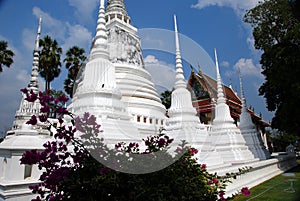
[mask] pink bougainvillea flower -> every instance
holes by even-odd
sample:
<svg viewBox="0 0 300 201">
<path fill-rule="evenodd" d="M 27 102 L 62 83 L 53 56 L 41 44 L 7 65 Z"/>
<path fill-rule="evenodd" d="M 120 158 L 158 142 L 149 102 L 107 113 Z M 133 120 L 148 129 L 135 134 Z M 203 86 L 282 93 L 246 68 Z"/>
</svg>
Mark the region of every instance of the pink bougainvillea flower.
<svg viewBox="0 0 300 201">
<path fill-rule="evenodd" d="M 22 89 L 20 89 L 21 92 L 25 94 L 29 93 L 28 92 L 28 89 L 26 88 Z"/>
<path fill-rule="evenodd" d="M 37 100 L 38 96 L 39 95 L 35 94 L 31 89 L 30 94 L 27 93 L 27 97 L 24 99 L 27 100 L 29 102 L 33 102 Z"/>
<path fill-rule="evenodd" d="M 91 115 L 90 117 L 86 119 L 86 123 L 89 125 L 97 125 L 96 118 L 94 115 Z"/>
<path fill-rule="evenodd" d="M 219 182 L 218 179 L 215 178 L 211 180 L 208 180 L 208 184 L 210 185 L 213 184 L 218 185 Z"/>
<path fill-rule="evenodd" d="M 176 151 L 177 150 L 178 151 L 182 151 L 182 148 L 181 147 L 177 147 Z"/>
<path fill-rule="evenodd" d="M 100 169 L 100 173 L 103 174 L 107 174 L 109 172 L 109 168 L 105 167 L 104 167 Z"/>
<path fill-rule="evenodd" d="M 20 160 L 21 164 L 26 164 L 30 165 L 38 163 L 36 162 L 39 161 L 41 156 L 40 152 L 39 152 L 36 150 L 32 150 L 30 151 L 26 151 L 23 155 L 23 156 Z"/>
<path fill-rule="evenodd" d="M 218 179 L 215 178 L 211 181 L 216 185 L 218 185 L 219 182 Z"/>
<path fill-rule="evenodd" d="M 165 139 L 161 138 L 160 140 L 159 138 L 158 145 L 159 147 L 163 147 L 166 143 Z"/>
<path fill-rule="evenodd" d="M 201 164 L 201 169 L 206 169 L 206 164 Z"/>
<path fill-rule="evenodd" d="M 241 193 L 245 195 L 245 196 L 249 196 L 250 195 L 250 191 L 249 191 L 248 187 L 244 187 L 241 189 Z"/>
<path fill-rule="evenodd" d="M 37 123 L 37 119 L 35 115 L 33 115 L 30 120 L 27 121 L 26 124 L 36 125 Z"/>
<path fill-rule="evenodd" d="M 219 194 L 220 200 L 222 201 L 226 201 L 226 198 L 224 197 L 225 193 L 224 191 L 220 191 Z"/>
<path fill-rule="evenodd" d="M 189 148 L 189 153 L 192 157 L 193 156 L 198 153 L 198 150 L 194 148 Z"/>
<path fill-rule="evenodd" d="M 58 97 L 59 102 L 65 103 L 70 99 L 64 95 L 62 95 Z"/>
<path fill-rule="evenodd" d="M 45 113 L 49 113 L 50 111 L 50 107 L 47 105 L 43 106 L 40 110 L 40 112 Z"/>
<path fill-rule="evenodd" d="M 48 118 L 47 116 L 43 115 L 39 115 L 39 120 L 42 122 L 46 122 Z"/>
</svg>

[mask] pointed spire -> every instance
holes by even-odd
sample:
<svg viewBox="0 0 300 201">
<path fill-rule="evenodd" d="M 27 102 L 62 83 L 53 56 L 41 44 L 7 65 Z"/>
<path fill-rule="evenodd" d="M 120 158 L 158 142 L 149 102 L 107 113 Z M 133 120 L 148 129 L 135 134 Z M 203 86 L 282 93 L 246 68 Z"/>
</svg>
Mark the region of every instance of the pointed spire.
<svg viewBox="0 0 300 201">
<path fill-rule="evenodd" d="M 36 93 L 38 93 L 38 75 L 39 57 L 39 42 L 40 38 L 41 30 L 42 17 L 40 15 L 39 21 L 37 33 L 37 35 L 35 43 L 35 48 L 34 52 L 32 68 L 31 77 L 30 83 L 28 84 L 28 88 Z"/>
<path fill-rule="evenodd" d="M 201 74 L 202 73 L 202 69 L 199 62 L 197 64 L 198 70 L 198 74 Z"/>
<path fill-rule="evenodd" d="M 177 22 L 176 15 L 174 15 L 174 19 L 175 33 L 176 53 L 176 74 L 175 89 L 180 88 L 186 88 L 186 85 L 184 79 L 182 63 L 181 55 L 180 50 L 179 39 L 177 26 Z"/>
<path fill-rule="evenodd" d="M 230 77 L 229 88 L 232 89 L 232 79 Z"/>
<path fill-rule="evenodd" d="M 24 94 L 23 95 L 19 108 L 16 112 L 15 117 L 15 121 L 13 122 L 13 126 L 12 130 L 8 131 L 7 135 L 13 134 L 19 132 L 19 134 L 28 134 L 29 131 L 35 133 L 36 133 L 36 131 L 32 131 L 30 126 L 26 123 L 31 117 L 33 115 L 37 116 L 39 115 L 40 107 L 41 107 L 39 101 L 36 101 L 32 103 L 27 101 Z M 42 17 L 40 17 L 38 26 L 37 35 L 35 43 L 35 47 L 33 56 L 33 60 L 31 76 L 30 83 L 29 82 L 27 89 L 29 90 L 33 90 L 34 94 L 38 94 L 39 90 L 38 85 L 38 77 L 39 55 L 39 42 L 40 38 L 41 30 Z M 34 129 L 36 129 L 44 133 L 48 133 L 48 131 L 46 131 L 38 127 Z"/>
<path fill-rule="evenodd" d="M 240 122 L 239 127 L 242 128 L 253 128 L 254 126 L 254 125 L 251 119 L 251 116 L 247 109 L 246 99 L 245 98 L 243 86 L 242 77 L 240 70 L 240 69 L 238 70 L 239 74 L 240 86 L 241 99 L 242 105 L 242 109 L 240 117 Z"/>
<path fill-rule="evenodd" d="M 215 55 L 216 68 L 217 74 L 217 93 L 218 91 L 217 95 L 218 99 L 217 102 L 220 103 L 226 103 L 226 101 L 224 97 L 224 93 L 223 91 L 221 78 L 219 70 L 219 66 L 218 61 L 217 53 L 216 49 L 214 49 Z"/>
<path fill-rule="evenodd" d="M 216 49 L 214 49 L 215 55 L 216 64 L 217 78 L 217 103 L 215 113 L 215 117 L 213 121 L 214 124 L 219 125 L 220 128 L 229 126 L 233 127 L 234 124 L 233 123 L 234 121 L 230 114 L 230 109 L 226 102 L 226 100 L 224 96 L 223 88 L 221 80 L 217 55 L 217 53 Z"/>
<path fill-rule="evenodd" d="M 39 21 L 37 34 L 36 43 L 35 51 L 38 52 L 39 50 L 39 42 L 40 38 L 41 30 L 42 16 L 40 16 Z"/>
<path fill-rule="evenodd" d="M 191 74 L 194 74 L 195 70 L 194 72 L 194 68 L 190 62 Z"/>
<path fill-rule="evenodd" d="M 241 73 L 239 69 L 238 71 L 239 75 L 240 87 L 240 91 L 241 95 L 242 105 L 243 107 L 247 107 L 246 104 L 246 99 L 245 98 L 243 86 Z"/>
<path fill-rule="evenodd" d="M 109 57 L 107 46 L 107 42 L 108 38 L 107 33 L 105 17 L 104 2 L 104 0 L 100 0 L 100 3 L 98 17 L 96 32 L 96 35 L 94 39 L 91 51 L 91 59 L 95 58 L 96 57 L 100 58 L 99 57 L 108 59 Z"/>
</svg>

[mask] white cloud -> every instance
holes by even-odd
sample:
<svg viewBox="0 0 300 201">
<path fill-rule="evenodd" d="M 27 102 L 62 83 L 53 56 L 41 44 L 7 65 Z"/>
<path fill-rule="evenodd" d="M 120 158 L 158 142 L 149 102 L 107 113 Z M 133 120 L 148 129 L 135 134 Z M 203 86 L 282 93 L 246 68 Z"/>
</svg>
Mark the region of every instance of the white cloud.
<svg viewBox="0 0 300 201">
<path fill-rule="evenodd" d="M 257 93 L 256 95 L 258 95 L 259 88 L 262 86 L 263 82 L 263 81 L 259 82 L 253 82 L 253 84 L 254 88 Z"/>
<path fill-rule="evenodd" d="M 257 64 L 255 65 L 252 59 L 240 58 L 235 64 L 233 67 L 233 70 L 228 70 L 225 72 L 225 76 L 230 78 L 235 77 L 237 77 L 239 71 L 241 72 L 242 76 L 253 76 L 258 78 L 262 81 L 263 80 L 263 76 L 261 73 L 262 69 L 260 64 Z"/>
<path fill-rule="evenodd" d="M 148 55 L 144 60 L 146 70 L 151 74 L 152 78 L 152 79 L 159 94 L 166 90 L 172 90 L 173 87 L 175 82 L 175 66 L 172 64 L 168 64 L 164 61 L 160 61 L 152 55 Z"/>
<path fill-rule="evenodd" d="M 51 15 L 37 7 L 34 7 L 33 10 L 33 14 L 39 19 L 40 16 L 42 16 L 42 26 L 41 31 L 43 36 L 48 35 L 52 37 L 56 36 L 55 37 L 56 40 L 62 40 L 62 42 L 65 38 L 66 32 L 67 32 L 66 28 L 65 23 L 52 17 Z M 36 27 L 35 34 L 37 30 L 37 28 Z"/>
<path fill-rule="evenodd" d="M 227 71 L 226 70 L 225 75 L 226 77 L 231 78 L 236 76 L 236 72 L 234 71 L 229 71 L 231 70 Z"/>
<path fill-rule="evenodd" d="M 79 21 L 84 22 L 93 22 L 94 20 L 92 15 L 95 9 L 97 9 L 97 5 L 99 1 L 100 0 L 69 0 L 69 4 L 74 7 L 75 7 L 76 11 L 75 10 L 75 15 L 76 15 Z"/>
<path fill-rule="evenodd" d="M 21 98 L 21 94 L 20 89 L 26 87 L 29 82 L 29 75 L 28 71 L 24 70 L 24 66 L 29 62 L 24 61 L 23 56 L 15 48 L 11 48 L 15 54 L 14 58 L 14 62 L 10 68 L 5 68 L 0 75 L 0 128 L 0 132 L 7 129 L 7 128 L 11 128 L 15 113 L 19 106 Z M 28 69 L 31 67 L 27 65 Z"/>
<path fill-rule="evenodd" d="M 69 48 L 75 45 L 88 50 L 92 39 L 92 33 L 85 27 L 81 25 L 77 24 L 73 25 L 68 22 L 58 20 L 52 17 L 51 15 L 37 7 L 33 7 L 33 14 L 38 18 L 42 15 L 42 36 L 49 35 L 53 39 L 57 40 L 65 53 Z M 33 49 L 32 45 L 34 40 L 28 40 L 28 38 L 34 38 L 36 34 L 36 30 L 27 30 L 27 29 L 23 31 L 23 37 L 24 37 L 23 41 L 27 41 L 24 44 L 31 49 Z"/>
<path fill-rule="evenodd" d="M 12 127 L 12 124 L 16 110 L 19 109 L 19 105 L 22 97 L 20 90 L 22 88 L 26 88 L 30 81 L 30 76 L 33 58 L 32 51 L 21 51 L 12 45 L 14 43 L 8 43 L 8 48 L 13 51 L 15 55 L 13 58 L 14 62 L 9 69 L 5 67 L 2 73 L 0 73 L 0 129 L 0 133 L 5 130 Z M 43 79 L 39 77 L 38 81 L 40 90 L 44 90 L 44 83 Z M 5 38 L 0 35 L 1 40 Z"/>
<path fill-rule="evenodd" d="M 261 68 L 259 64 L 255 65 L 254 64 L 252 59 L 250 59 L 240 58 L 236 64 L 235 63 L 234 68 L 236 71 L 240 70 L 242 75 L 244 76 L 248 75 L 250 76 L 254 76 L 262 78 L 263 77 L 261 73 Z"/>
<path fill-rule="evenodd" d="M 30 80 L 30 76 L 26 70 L 25 70 L 22 69 L 18 71 L 16 77 L 17 80 L 24 83 L 29 81 Z"/>
<path fill-rule="evenodd" d="M 35 42 L 36 32 L 35 32 L 32 30 L 25 28 L 22 32 L 22 42 L 23 44 L 27 49 L 28 50 L 32 52 L 33 51 L 35 46 Z"/>
<path fill-rule="evenodd" d="M 222 61 L 220 65 L 223 67 L 229 67 L 230 63 L 227 61 Z"/>
<path fill-rule="evenodd" d="M 232 8 L 238 17 L 239 17 L 242 23 L 244 15 L 245 14 L 248 9 L 249 11 L 252 7 L 253 8 L 259 4 L 260 0 L 198 0 L 197 4 L 192 5 L 192 8 L 202 9 L 211 6 L 227 7 Z M 244 27 L 247 33 L 248 37 L 246 41 L 250 50 L 254 57 L 259 58 L 261 52 L 257 51 L 254 46 L 254 40 L 252 34 L 252 28 L 250 25 L 243 23 L 243 27 Z"/>
<path fill-rule="evenodd" d="M 68 30 L 68 36 L 65 40 L 65 42 L 63 46 L 62 47 L 64 51 L 66 51 L 71 47 L 75 45 L 86 50 L 88 50 L 91 42 L 92 40 L 92 33 L 86 28 L 80 25 L 76 25 L 72 26 L 69 24 L 67 24 Z"/>
<path fill-rule="evenodd" d="M 194 8 L 203 9 L 203 8 L 211 6 L 230 7 L 240 16 L 242 16 L 246 10 L 250 9 L 256 6 L 260 0 L 198 0 L 198 3 L 194 5 L 191 6 Z"/>
<path fill-rule="evenodd" d="M 251 32 L 252 30 L 250 31 L 249 29 L 249 36 L 246 40 L 247 44 L 248 44 L 248 48 L 249 48 L 251 52 L 254 57 L 255 58 L 259 59 L 261 57 L 262 51 L 255 48 L 255 41 L 253 37 Z"/>
<path fill-rule="evenodd" d="M 255 50 L 255 46 L 254 45 L 255 41 L 253 37 L 248 37 L 246 40 L 249 47 L 249 49 L 254 50 Z"/>
<path fill-rule="evenodd" d="M 149 64 L 158 63 L 158 59 L 154 58 L 156 57 L 152 55 L 147 55 L 146 59 L 145 57 L 144 59 L 145 65 L 147 62 L 148 66 Z"/>
<path fill-rule="evenodd" d="M 42 39 L 46 34 L 58 41 L 59 45 L 63 48 L 63 55 L 67 49 L 74 45 L 81 47 L 88 50 L 92 39 L 92 33 L 82 26 L 77 24 L 74 25 L 68 22 L 60 20 L 51 16 L 48 12 L 43 10 L 38 7 L 34 7 L 32 10 L 32 14 L 36 17 L 36 25 L 32 28 L 24 28 L 22 31 L 22 45 L 17 47 L 14 46 L 14 42 L 0 34 L 0 39 L 3 40 L 8 41 L 9 48 L 15 53 L 14 62 L 10 68 L 5 67 L 3 71 L 0 75 L 0 133 L 7 128 L 11 128 L 15 113 L 19 106 L 21 98 L 21 94 L 20 89 L 26 87 L 30 81 L 30 76 L 33 57 L 32 53 L 35 46 L 35 42 L 39 17 L 42 16 L 42 30 L 41 28 Z M 91 6 L 91 0 L 87 1 L 82 1 L 87 7 L 77 8 L 88 10 L 87 9 L 93 10 L 97 8 L 97 6 Z M 44 90 L 45 81 L 39 77 L 39 86 L 40 90 Z M 99 0 L 92 0 L 96 4 Z M 92 15 L 92 12 L 87 12 L 91 15 Z"/>
</svg>

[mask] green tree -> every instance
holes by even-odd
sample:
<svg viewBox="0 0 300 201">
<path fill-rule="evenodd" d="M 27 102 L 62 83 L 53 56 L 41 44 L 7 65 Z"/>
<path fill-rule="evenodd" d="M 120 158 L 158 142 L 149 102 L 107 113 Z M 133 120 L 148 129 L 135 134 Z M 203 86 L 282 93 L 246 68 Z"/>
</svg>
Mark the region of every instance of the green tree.
<svg viewBox="0 0 300 201">
<path fill-rule="evenodd" d="M 167 90 L 162 93 L 161 94 L 161 98 L 162 104 L 167 108 L 165 109 L 169 109 L 171 105 L 171 97 L 172 91 Z"/>
<path fill-rule="evenodd" d="M 61 66 L 60 57 L 62 53 L 62 48 L 57 46 L 59 45 L 58 44 L 56 40 L 51 40 L 53 39 L 49 36 L 45 36 L 44 39 L 40 39 L 40 47 L 42 48 L 40 51 L 39 66 L 39 70 L 40 74 L 45 80 L 45 90 L 49 90 L 50 88 L 50 84 L 54 79 L 54 78 L 58 77 L 61 71 L 60 66 Z"/>
<path fill-rule="evenodd" d="M 76 172 L 72 172 L 65 180 L 60 182 L 64 189 L 64 192 L 71 198 L 68 200 L 85 200 L 126 201 L 130 200 L 161 201 L 191 201 L 195 200 L 200 201 L 213 201 L 218 200 L 218 189 L 221 185 L 209 185 L 208 181 L 214 179 L 220 183 L 214 176 L 207 173 L 206 169 L 200 167 L 188 152 L 177 161 L 175 163 L 164 169 L 156 172 L 145 174 L 128 174 L 120 172 L 107 168 L 94 159 L 90 157 L 84 159 L 84 167 L 76 169 Z"/>
<path fill-rule="evenodd" d="M 9 48 L 8 50 L 8 45 L 6 41 L 0 41 L 0 72 L 4 71 L 3 70 L 2 66 L 10 67 L 13 62 L 13 58 L 14 54 Z"/>
<path fill-rule="evenodd" d="M 295 146 L 295 147 L 297 146 L 295 143 L 297 139 L 297 136 L 291 134 L 278 131 L 276 132 L 272 132 L 270 136 L 269 137 L 269 143 L 270 141 L 272 145 L 273 146 L 269 147 L 273 149 L 272 152 L 284 152 L 286 151 L 286 147 L 291 144 Z"/>
<path fill-rule="evenodd" d="M 299 5 L 299 0 L 268 0 L 259 3 L 259 5 L 247 12 L 244 18 L 245 22 L 250 23 L 254 29 L 253 30 L 253 34 L 255 41 L 255 48 L 262 51 L 262 54 L 260 62 L 262 66 L 262 73 L 265 77 L 265 81 L 259 89 L 260 95 L 264 96 L 266 100 L 268 110 L 275 111 L 275 115 L 272 121 L 272 127 L 282 131 L 300 135 L 300 109 L 299 105 L 300 93 L 300 38 Z"/>
<path fill-rule="evenodd" d="M 64 59 L 65 65 L 65 66 L 68 70 L 68 77 L 65 79 L 64 84 L 64 89 L 66 92 L 70 97 L 71 99 L 73 96 L 73 87 L 76 80 L 77 75 L 84 63 L 86 59 L 86 56 L 84 56 L 85 50 L 76 46 L 74 46 L 68 50 L 66 54 L 66 58 Z"/>
</svg>

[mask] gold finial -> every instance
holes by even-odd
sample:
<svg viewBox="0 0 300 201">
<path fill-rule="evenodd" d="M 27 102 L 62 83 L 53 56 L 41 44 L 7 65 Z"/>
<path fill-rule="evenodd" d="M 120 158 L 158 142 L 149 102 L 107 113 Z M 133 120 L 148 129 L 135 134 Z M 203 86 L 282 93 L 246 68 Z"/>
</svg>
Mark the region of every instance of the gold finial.
<svg viewBox="0 0 300 201">
<path fill-rule="evenodd" d="M 192 71 L 193 74 L 194 72 L 194 68 L 192 64 L 190 62 L 190 67 Z"/>
<path fill-rule="evenodd" d="M 202 71 L 199 61 L 197 64 L 198 70 L 198 74 L 201 74 L 202 72 Z"/>
</svg>

